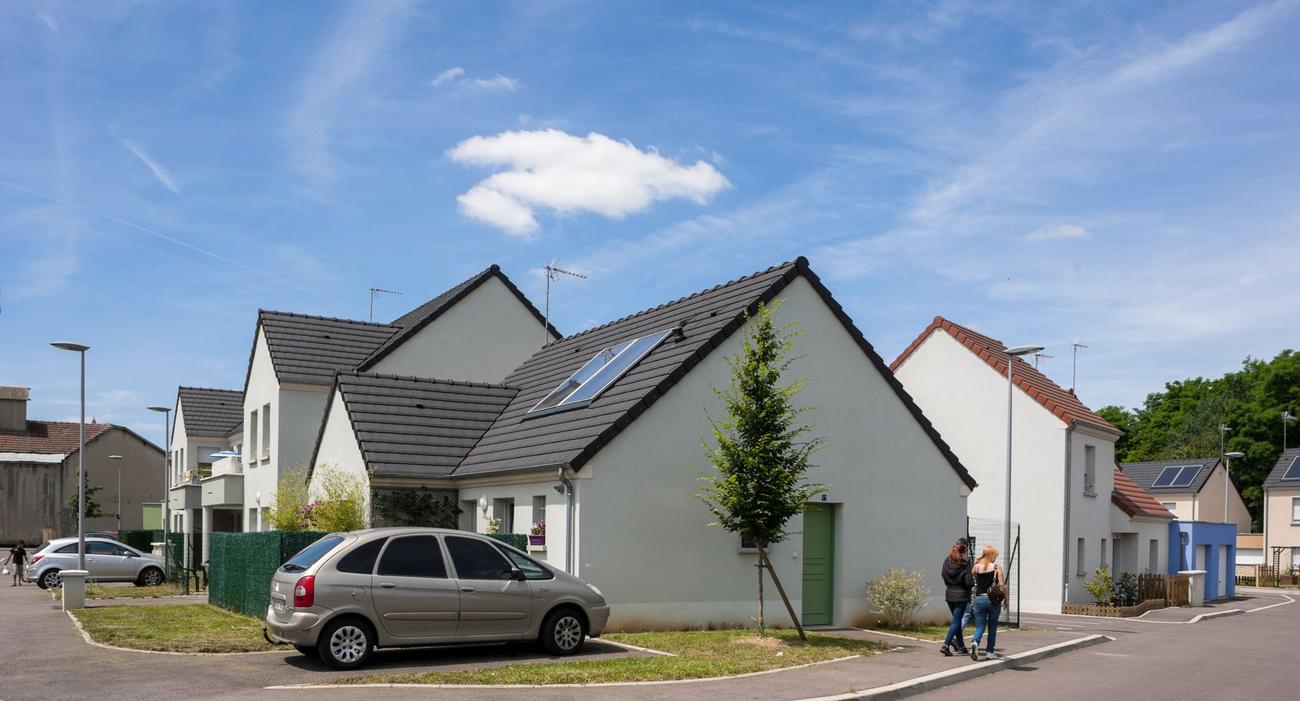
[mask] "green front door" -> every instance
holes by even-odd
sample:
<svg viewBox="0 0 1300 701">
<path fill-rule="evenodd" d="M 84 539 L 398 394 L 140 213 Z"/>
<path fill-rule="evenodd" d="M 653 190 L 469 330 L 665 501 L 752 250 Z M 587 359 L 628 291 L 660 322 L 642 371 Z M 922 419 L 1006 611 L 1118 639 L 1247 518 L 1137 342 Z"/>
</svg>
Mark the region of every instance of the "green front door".
<svg viewBox="0 0 1300 701">
<path fill-rule="evenodd" d="M 834 554 L 834 512 L 829 504 L 808 504 L 804 513 L 803 542 L 804 557 L 803 564 L 802 621 L 804 625 L 828 625 L 832 623 L 833 608 Z"/>
</svg>

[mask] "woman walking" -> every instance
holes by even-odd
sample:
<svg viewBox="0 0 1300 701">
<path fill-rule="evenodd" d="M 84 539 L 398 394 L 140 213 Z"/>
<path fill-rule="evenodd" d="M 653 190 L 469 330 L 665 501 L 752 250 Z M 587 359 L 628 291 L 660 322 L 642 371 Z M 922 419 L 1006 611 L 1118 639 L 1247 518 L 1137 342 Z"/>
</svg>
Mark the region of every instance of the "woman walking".
<svg viewBox="0 0 1300 701">
<path fill-rule="evenodd" d="M 943 656 L 952 656 L 954 648 L 959 654 L 966 654 L 967 650 L 963 637 L 963 619 L 970 601 L 972 582 L 971 568 L 968 556 L 968 546 L 965 538 L 960 538 L 951 548 L 943 564 L 941 575 L 946 588 L 945 599 L 952 615 L 950 626 L 940 651 Z"/>
<path fill-rule="evenodd" d="M 979 645 L 986 627 L 989 632 L 986 657 L 996 657 L 995 650 L 996 635 L 1001 604 L 1005 599 L 1005 577 L 1002 566 L 996 562 L 999 555 L 998 549 L 992 546 L 986 546 L 973 566 L 974 589 L 975 597 L 973 604 L 975 627 L 969 652 L 972 660 L 979 661 Z"/>
</svg>

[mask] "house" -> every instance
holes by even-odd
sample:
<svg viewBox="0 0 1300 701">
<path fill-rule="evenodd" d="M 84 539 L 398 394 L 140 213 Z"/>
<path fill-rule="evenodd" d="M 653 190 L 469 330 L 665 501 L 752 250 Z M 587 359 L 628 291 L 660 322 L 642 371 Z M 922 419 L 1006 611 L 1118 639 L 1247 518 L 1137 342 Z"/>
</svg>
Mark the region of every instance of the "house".
<svg viewBox="0 0 1300 701">
<path fill-rule="evenodd" d="M 241 390 L 183 387 L 178 388 L 171 440 L 169 507 L 171 532 L 191 534 L 183 546 L 186 553 L 201 553 L 198 562 L 205 560 L 207 534 L 214 532 L 242 531 L 243 496 L 243 461 L 231 455 L 241 452 L 243 427 L 242 417 L 243 399 Z"/>
<path fill-rule="evenodd" d="M 709 419 L 725 413 L 713 389 L 730 383 L 728 358 L 741 353 L 743 333 L 760 304 L 781 300 L 775 315 L 803 326 L 789 379 L 807 378 L 797 401 L 809 410 L 801 416 L 825 442 L 808 477 L 829 489 L 789 524 L 790 539 L 771 546 L 770 556 L 800 617 L 807 624 L 845 625 L 866 620 L 865 582 L 892 567 L 934 571 L 954 539 L 966 532 L 966 499 L 976 484 L 804 259 L 798 259 L 551 343 L 525 360 L 499 384 L 365 372 L 340 372 L 335 379 L 312 464 L 314 478 L 327 466 L 353 473 L 370 487 L 371 524 L 412 522 L 484 531 L 495 521 L 503 532 L 528 533 L 533 523 L 545 523 L 545 540 L 532 554 L 598 585 L 613 605 L 614 629 L 746 622 L 755 612 L 755 550 L 711 524 L 712 516 L 697 496 L 700 475 L 713 471 L 700 445 L 713 439 Z M 769 616 L 790 623 L 770 586 Z M 926 613 L 947 616 L 939 586 Z"/>
<path fill-rule="evenodd" d="M 12 543 L 22 539 L 33 545 L 47 538 L 76 534 L 77 516 L 72 500 L 78 489 L 80 423 L 31 420 L 27 418 L 28 387 L 0 387 L 0 543 Z M 162 501 L 164 452 L 126 427 L 92 421 L 84 425 L 86 486 L 101 488 L 92 498 L 108 516 L 85 519 L 85 530 L 141 529 L 144 503 Z"/>
<path fill-rule="evenodd" d="M 1292 448 L 1283 452 L 1263 484 L 1264 494 L 1264 529 L 1262 549 L 1265 564 L 1281 572 L 1300 569 L 1300 448 Z"/>
<path fill-rule="evenodd" d="M 1116 464 L 1113 475 L 1111 526 L 1112 532 L 1110 566 L 1114 572 L 1146 572 L 1163 574 L 1169 571 L 1169 525 L 1176 517 L 1120 470 Z"/>
<path fill-rule="evenodd" d="M 1014 387 L 1011 400 L 1013 417 L 1012 532 L 1019 532 L 1018 565 L 1011 563 L 1009 574 L 1021 611 L 1057 613 L 1064 602 L 1091 602 L 1083 584 L 1100 565 L 1121 571 L 1129 564 L 1137 572 L 1151 567 L 1151 540 L 1156 540 L 1156 562 L 1167 561 L 1167 537 L 1154 534 L 1153 525 L 1168 518 L 1115 475 L 1114 445 L 1121 432 L 1082 403 L 1074 393 L 1066 390 L 1019 358 L 1012 360 Z M 1005 528 L 1008 410 L 1007 347 L 1000 341 L 937 316 L 891 365 L 900 381 L 982 486 L 967 501 L 972 522 L 989 523 L 1000 549 Z"/>
<path fill-rule="evenodd" d="M 1234 524 L 1238 533 L 1250 533 L 1251 519 L 1248 509 L 1218 458 L 1176 460 L 1124 463 L 1121 468 L 1133 481 L 1146 490 L 1181 521 L 1225 522 Z M 1226 486 L 1228 497 L 1228 518 L 1224 518 L 1224 496 Z"/>
</svg>

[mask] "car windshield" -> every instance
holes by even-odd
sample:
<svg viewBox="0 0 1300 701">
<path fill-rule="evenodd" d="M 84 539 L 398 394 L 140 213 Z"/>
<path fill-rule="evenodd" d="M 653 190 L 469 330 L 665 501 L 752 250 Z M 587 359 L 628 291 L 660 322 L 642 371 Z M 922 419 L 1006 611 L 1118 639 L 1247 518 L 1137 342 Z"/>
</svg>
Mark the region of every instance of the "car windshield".
<svg viewBox="0 0 1300 701">
<path fill-rule="evenodd" d="M 296 554 L 280 567 L 280 571 L 287 572 L 302 572 L 313 565 L 342 541 L 344 537 L 336 535 L 331 535 L 323 537 L 305 548 Z"/>
</svg>

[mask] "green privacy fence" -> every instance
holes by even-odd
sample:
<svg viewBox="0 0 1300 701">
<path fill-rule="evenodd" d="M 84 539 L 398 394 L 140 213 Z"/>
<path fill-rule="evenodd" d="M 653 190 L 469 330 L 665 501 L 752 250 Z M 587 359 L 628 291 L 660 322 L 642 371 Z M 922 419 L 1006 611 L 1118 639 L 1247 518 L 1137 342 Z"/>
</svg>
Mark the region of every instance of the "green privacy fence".
<svg viewBox="0 0 1300 701">
<path fill-rule="evenodd" d="M 528 538 L 525 534 L 507 533 L 500 533 L 498 534 L 486 534 L 490 537 L 505 543 L 523 551 L 527 551 Z"/>
<path fill-rule="evenodd" d="M 152 544 L 158 542 L 162 541 L 162 530 L 124 530 L 119 533 L 119 538 L 124 544 L 146 553 L 152 552 Z"/>
<path fill-rule="evenodd" d="M 255 533 L 229 533 L 213 532 L 209 536 L 208 594 L 210 603 L 246 615 L 263 617 L 269 604 L 269 591 L 271 580 L 277 568 L 299 551 L 326 534 L 322 532 L 308 531 L 300 532 L 272 531 Z"/>
</svg>

